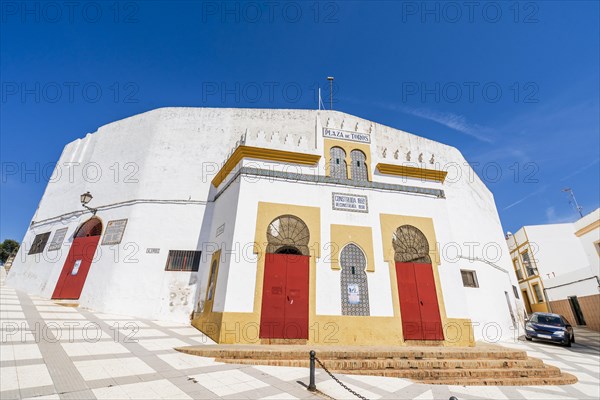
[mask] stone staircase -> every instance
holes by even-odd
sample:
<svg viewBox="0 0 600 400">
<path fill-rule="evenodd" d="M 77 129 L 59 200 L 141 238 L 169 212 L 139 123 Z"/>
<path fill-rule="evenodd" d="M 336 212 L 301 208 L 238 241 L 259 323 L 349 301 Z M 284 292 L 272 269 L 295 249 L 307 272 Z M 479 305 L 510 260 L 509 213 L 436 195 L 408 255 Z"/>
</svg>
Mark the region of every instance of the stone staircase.
<svg viewBox="0 0 600 400">
<path fill-rule="evenodd" d="M 577 383 L 577 377 L 563 372 L 558 368 L 544 364 L 542 360 L 528 357 L 527 352 L 489 345 L 484 345 L 466 348 L 450 347 L 401 347 L 393 350 L 379 347 L 329 347 L 294 345 L 265 346 L 261 345 L 209 345 L 176 348 L 176 350 L 189 354 L 213 358 L 221 362 L 237 364 L 284 366 L 309 368 L 309 351 L 314 349 L 322 363 L 332 372 L 343 374 L 372 375 L 410 379 L 419 383 L 453 385 L 489 385 L 498 386 L 515 385 L 561 385 Z"/>
</svg>

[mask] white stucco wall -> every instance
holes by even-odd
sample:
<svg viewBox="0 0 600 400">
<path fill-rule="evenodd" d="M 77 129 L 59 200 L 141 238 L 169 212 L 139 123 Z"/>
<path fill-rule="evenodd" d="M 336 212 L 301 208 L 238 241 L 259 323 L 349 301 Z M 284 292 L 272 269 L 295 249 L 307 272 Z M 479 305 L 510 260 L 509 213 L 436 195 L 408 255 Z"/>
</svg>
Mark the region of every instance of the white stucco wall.
<svg viewBox="0 0 600 400">
<path fill-rule="evenodd" d="M 579 240 L 582 246 L 588 260 L 589 266 L 592 270 L 593 274 L 600 275 L 600 249 L 599 245 L 600 239 L 600 226 L 598 226 L 598 222 L 600 219 L 600 208 L 598 208 L 574 223 L 574 228 L 575 232 L 591 226 L 594 228 L 587 232 L 580 235 Z"/>
<path fill-rule="evenodd" d="M 541 279 L 548 279 L 567 274 L 586 266 L 588 262 L 580 242 L 574 234 L 574 227 L 572 223 L 556 224 L 526 226 L 525 228 L 533 253 Z"/>
<path fill-rule="evenodd" d="M 99 208 L 98 215 L 106 225 L 109 220 L 129 218 L 116 262 L 105 246 L 99 246 L 97 261 L 93 263 L 80 299 L 80 305 L 108 312 L 182 321 L 187 321 L 192 309 L 200 309 L 205 295 L 211 253 L 223 249 L 213 311 L 251 312 L 253 307 L 256 261 L 248 245 L 254 238 L 258 201 L 316 206 L 321 208 L 321 236 L 325 243 L 330 236 L 330 224 L 371 226 L 373 234 L 375 272 L 369 273 L 370 315 L 393 316 L 389 269 L 383 258 L 382 241 L 379 220 L 379 213 L 432 217 L 440 251 L 440 275 L 448 316 L 452 318 L 471 318 L 481 326 L 493 322 L 499 324 L 504 332 L 512 326 L 504 293 L 508 292 L 517 309 L 522 305 L 513 298 L 512 286 L 516 282 L 492 194 L 474 173 L 458 149 L 350 115 L 334 111 L 172 108 L 151 111 L 109 124 L 67 145 L 58 163 L 56 177 L 49 183 L 24 240 L 24 245 L 8 277 L 7 284 L 46 298 L 51 297 L 71 242 L 65 241 L 61 257 L 36 259 L 25 255 L 36 233 L 55 230 L 64 225 L 69 227 L 68 238 L 89 215 L 80 213 L 79 194 L 89 191 L 95 196 L 90 206 Z M 210 183 L 232 150 L 242 141 L 247 145 L 323 155 L 323 127 L 368 133 L 372 141 L 369 167 L 374 181 L 445 190 L 446 199 L 418 195 L 284 181 L 246 180 L 235 182 L 215 201 L 215 194 L 228 183 L 227 179 L 217 191 Z M 339 274 L 321 259 L 317 263 L 317 314 L 341 314 Z M 375 170 L 377 163 L 406 163 L 409 151 L 412 165 L 426 168 L 450 170 L 445 183 L 382 175 Z M 168 250 L 202 250 L 203 256 L 198 273 L 164 271 Z M 331 211 L 331 195 L 333 191 L 368 195 L 369 214 Z M 476 270 L 480 286 L 476 289 L 463 289 L 460 268 Z M 325 175 L 326 156 L 314 167 L 291 166 L 289 171 Z M 245 159 L 244 164 L 262 168 L 286 169 L 289 165 Z M 160 248 L 160 254 L 146 254 L 146 248 Z M 486 335 L 476 327 L 476 339 Z M 224 224 L 224 231 L 217 237 L 217 228 Z M 478 259 L 488 259 L 494 266 L 484 263 Z"/>
</svg>

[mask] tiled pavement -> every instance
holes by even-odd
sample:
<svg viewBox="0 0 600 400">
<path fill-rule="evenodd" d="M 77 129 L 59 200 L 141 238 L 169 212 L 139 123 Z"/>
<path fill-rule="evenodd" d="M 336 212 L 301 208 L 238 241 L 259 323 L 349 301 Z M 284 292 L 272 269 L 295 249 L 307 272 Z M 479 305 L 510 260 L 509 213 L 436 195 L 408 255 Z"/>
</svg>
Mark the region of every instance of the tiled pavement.
<svg viewBox="0 0 600 400">
<path fill-rule="evenodd" d="M 214 398 L 237 399 L 282 399 L 319 398 L 306 391 L 305 386 L 308 382 L 308 369 L 264 366 L 230 365 L 216 362 L 212 359 L 193 356 L 174 351 L 172 347 L 213 343 L 194 328 L 179 324 L 135 319 L 124 316 L 103 314 L 84 309 L 66 307 L 0 286 L 1 339 L 0 344 L 0 398 L 73 399 L 206 399 Z M 341 380 L 358 392 L 371 399 L 447 399 L 452 395 L 462 399 L 596 399 L 600 397 L 599 381 L 600 367 L 598 334 L 581 330 L 576 333 L 577 343 L 569 349 L 550 344 L 521 342 L 506 345 L 526 350 L 530 354 L 577 376 L 580 383 L 568 386 L 492 387 L 466 387 L 416 384 L 404 379 L 363 376 L 340 376 Z M 317 372 L 317 388 L 335 399 L 355 399 L 321 371 Z"/>
</svg>

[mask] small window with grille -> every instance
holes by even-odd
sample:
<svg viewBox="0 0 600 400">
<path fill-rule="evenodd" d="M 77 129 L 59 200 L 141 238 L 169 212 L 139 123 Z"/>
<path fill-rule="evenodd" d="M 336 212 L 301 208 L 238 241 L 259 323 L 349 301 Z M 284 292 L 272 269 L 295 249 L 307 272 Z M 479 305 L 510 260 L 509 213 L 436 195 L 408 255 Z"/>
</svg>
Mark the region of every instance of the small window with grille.
<svg viewBox="0 0 600 400">
<path fill-rule="evenodd" d="M 35 254 L 42 253 L 48 241 L 51 232 L 48 232 L 36 235 L 33 242 L 30 250 L 28 254 L 30 255 Z"/>
<path fill-rule="evenodd" d="M 468 287 L 477 288 L 479 287 L 477 279 L 476 272 L 475 271 L 465 270 L 461 270 L 461 274 L 464 287 Z"/>
<path fill-rule="evenodd" d="M 201 251 L 189 250 L 170 250 L 168 256 L 166 264 L 165 271 L 186 271 L 193 272 L 198 271 L 200 261 Z"/>
</svg>

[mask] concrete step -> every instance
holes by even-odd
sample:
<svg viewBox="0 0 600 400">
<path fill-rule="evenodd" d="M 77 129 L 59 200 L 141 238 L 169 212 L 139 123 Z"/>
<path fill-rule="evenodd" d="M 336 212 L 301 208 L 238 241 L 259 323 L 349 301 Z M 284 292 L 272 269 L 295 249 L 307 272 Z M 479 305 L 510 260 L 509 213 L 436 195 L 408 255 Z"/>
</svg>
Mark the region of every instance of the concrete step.
<svg viewBox="0 0 600 400">
<path fill-rule="evenodd" d="M 306 345 L 308 340 L 304 339 L 270 339 L 262 338 L 261 340 L 261 344 L 264 345 Z"/>
<path fill-rule="evenodd" d="M 360 359 L 364 360 L 381 359 L 404 360 L 437 360 L 450 359 L 473 360 L 524 360 L 528 358 L 525 351 L 505 349 L 498 346 L 481 350 L 472 348 L 412 348 L 388 350 L 368 349 L 350 349 L 338 350 L 325 348 L 316 350 L 318 358 L 324 360 L 347 360 Z M 207 357 L 231 360 L 249 359 L 254 360 L 308 360 L 310 348 L 303 346 L 244 346 L 240 345 L 227 347 L 216 345 L 208 345 L 206 346 L 189 346 L 177 348 L 176 350 L 189 354 Z"/>
<path fill-rule="evenodd" d="M 523 368 L 490 368 L 468 369 L 403 369 L 367 370 L 362 371 L 356 370 L 337 370 L 331 372 L 350 375 L 354 374 L 404 378 L 418 381 L 433 380 L 454 380 L 453 385 L 462 384 L 462 379 L 489 379 L 540 378 L 561 377 L 560 369 L 553 367 L 544 366 L 540 368 L 527 369 Z"/>
<path fill-rule="evenodd" d="M 452 369 L 501 368 L 539 368 L 544 366 L 543 361 L 533 358 L 529 358 L 524 360 L 492 359 L 488 360 L 465 360 L 453 359 L 431 360 L 427 359 L 419 360 L 391 359 L 320 359 L 329 369 L 336 370 L 357 370 L 362 371 L 366 370 L 409 369 Z M 286 360 L 282 359 L 273 360 L 263 359 L 221 359 L 217 358 L 217 361 L 228 363 L 298 367 L 309 367 L 309 359 Z"/>
<path fill-rule="evenodd" d="M 577 383 L 577 378 L 571 374 L 565 373 L 561 373 L 561 375 L 554 377 L 534 377 L 512 378 L 502 378 L 468 379 L 464 378 L 459 380 L 453 379 L 427 379 L 419 381 L 419 383 L 429 384 L 450 385 L 473 386 L 519 386 L 542 385 L 568 385 Z"/>
<path fill-rule="evenodd" d="M 577 378 L 571 375 L 562 373 L 558 368 L 545 365 L 542 360 L 528 357 L 527 352 L 490 345 L 479 345 L 475 347 L 437 347 L 423 346 L 394 348 L 370 346 L 312 346 L 289 344 L 285 345 L 213 345 L 180 347 L 176 350 L 186 353 L 206 357 L 210 357 L 226 363 L 299 367 L 309 368 L 309 350 L 315 350 L 318 357 L 332 373 L 355 375 L 368 375 L 405 378 L 421 383 L 430 383 L 452 385 L 560 385 L 576 383 Z"/>
</svg>

